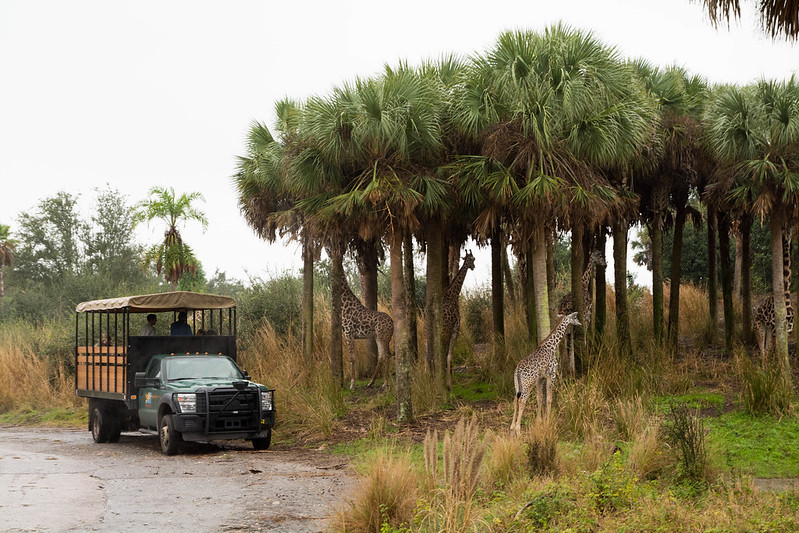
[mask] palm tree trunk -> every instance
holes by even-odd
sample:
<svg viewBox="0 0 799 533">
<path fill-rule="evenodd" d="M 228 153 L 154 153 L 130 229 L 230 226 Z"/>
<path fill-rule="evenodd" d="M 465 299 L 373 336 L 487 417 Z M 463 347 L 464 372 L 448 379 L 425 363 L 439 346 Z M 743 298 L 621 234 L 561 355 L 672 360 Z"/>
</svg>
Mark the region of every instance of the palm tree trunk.
<svg viewBox="0 0 799 533">
<path fill-rule="evenodd" d="M 551 330 L 550 321 L 549 292 L 547 278 L 547 252 L 546 233 L 543 227 L 540 226 L 533 231 L 532 267 L 533 273 L 537 331 L 539 340 L 544 340 Z"/>
<path fill-rule="evenodd" d="M 554 251 L 554 245 L 556 237 L 554 232 L 545 231 L 546 247 L 546 278 L 548 295 L 555 295 L 556 276 L 555 272 Z M 549 298 L 548 307 L 547 311 L 550 319 L 550 324 L 555 318 L 557 303 L 554 298 Z M 541 342 L 546 337 L 539 337 Z M 535 272 L 536 265 L 532 270 Z"/>
<path fill-rule="evenodd" d="M 578 220 L 573 220 L 571 227 L 571 290 L 573 310 L 579 313 L 578 316 L 581 323 L 586 325 L 586 319 L 584 309 L 584 299 L 582 281 L 582 276 L 584 268 L 583 229 L 583 224 Z M 573 327 L 571 332 L 573 345 L 579 349 L 584 338 L 582 328 Z M 568 363 L 569 365 L 568 371 L 572 377 L 576 375 L 576 366 L 574 350 L 570 350 Z"/>
<path fill-rule="evenodd" d="M 378 278 L 378 252 L 376 240 L 370 240 L 363 243 L 363 248 L 357 259 L 363 305 L 368 309 L 373 310 L 377 310 L 377 304 L 378 296 L 377 292 Z M 378 360 L 378 349 L 375 337 L 370 337 L 366 341 L 368 368 L 369 373 L 373 372 Z"/>
<path fill-rule="evenodd" d="M 681 195 L 677 202 L 673 241 L 670 292 L 669 311 L 668 334 L 668 345 L 672 352 L 676 353 L 678 345 L 679 335 L 679 321 L 681 270 L 681 260 L 683 240 L 683 233 L 686 216 L 686 210 L 685 203 L 687 200 L 687 194 Z"/>
<path fill-rule="evenodd" d="M 733 301 L 732 280 L 732 267 L 730 260 L 730 239 L 729 235 L 730 231 L 729 218 L 727 214 L 721 214 L 718 218 L 719 245 L 722 280 L 722 290 L 723 298 L 726 350 L 731 351 L 734 338 L 734 331 L 735 321 Z M 713 329 L 715 330 L 716 323 L 714 320 Z"/>
<path fill-rule="evenodd" d="M 606 309 L 607 301 L 606 294 L 607 290 L 606 275 L 606 266 L 601 264 L 597 264 L 595 277 L 596 291 L 595 316 L 595 323 L 594 327 L 595 335 L 595 339 L 601 339 L 604 332 L 606 321 Z M 598 248 L 604 259 L 605 257 L 606 238 L 603 228 L 600 228 L 597 236 Z"/>
<path fill-rule="evenodd" d="M 302 352 L 305 363 L 309 364 L 313 361 L 314 319 L 314 275 L 313 266 L 314 262 L 313 245 L 312 238 L 306 233 L 303 234 L 303 246 L 302 250 L 303 262 L 303 291 L 302 322 Z"/>
<path fill-rule="evenodd" d="M 443 257 L 442 233 L 440 224 L 433 220 L 427 229 L 426 299 L 425 310 L 425 319 L 427 354 L 427 364 L 430 372 L 435 372 L 437 367 L 440 371 L 443 378 L 446 365 L 445 357 L 443 353 L 443 298 L 442 273 L 444 272 Z"/>
<path fill-rule="evenodd" d="M 717 276 L 716 251 L 716 231 L 723 231 L 720 220 L 717 228 L 716 222 L 717 218 L 716 212 L 713 208 L 707 207 L 707 231 L 708 253 L 708 298 L 711 327 L 710 331 L 711 335 L 710 339 L 711 341 L 715 338 L 716 326 L 718 322 L 717 295 Z M 722 236 L 719 232 L 719 244 L 721 245 Z M 725 335 L 726 333 L 726 308 L 725 306 Z M 729 233 L 726 240 L 729 246 Z"/>
<path fill-rule="evenodd" d="M 785 300 L 784 292 L 783 261 L 783 246 L 782 237 L 784 229 L 784 215 L 776 209 L 771 213 L 770 220 L 772 268 L 772 292 L 774 300 L 775 324 L 775 336 L 774 343 L 776 360 L 781 367 L 784 377 L 790 377 L 790 365 L 788 357 L 788 338 L 786 324 L 786 310 L 784 305 L 779 304 Z"/>
<path fill-rule="evenodd" d="M 737 231 L 734 232 L 735 244 L 735 257 L 733 281 L 733 294 L 735 298 L 742 299 L 742 267 L 743 257 L 742 232 L 739 224 Z"/>
<path fill-rule="evenodd" d="M 748 344 L 753 343 L 752 318 L 751 268 L 751 235 L 752 219 L 750 215 L 743 215 L 740 222 L 742 266 L 741 282 L 742 316 L 742 334 L 744 342 Z"/>
<path fill-rule="evenodd" d="M 628 228 L 626 220 L 616 219 L 613 224 L 614 279 L 616 303 L 616 322 L 618 343 L 621 357 L 627 358 L 632 355 L 632 348 L 627 297 L 627 236 Z"/>
<path fill-rule="evenodd" d="M 655 213 L 655 219 L 651 226 L 652 265 L 653 289 L 653 328 L 654 340 L 658 345 L 662 345 L 664 334 L 664 287 L 663 264 L 663 217 L 662 213 Z"/>
<path fill-rule="evenodd" d="M 1 304 L 4 297 L 4 266 L 1 262 L 0 265 L 0 302 Z"/>
<path fill-rule="evenodd" d="M 502 264 L 502 253 L 503 239 L 501 230 L 497 229 L 493 233 L 491 240 L 492 307 L 493 340 L 494 360 L 500 360 L 504 359 L 504 338 L 505 334 L 504 315 L 504 290 Z"/>
<path fill-rule="evenodd" d="M 403 272 L 403 233 L 401 229 L 395 228 L 391 235 L 390 248 L 392 303 L 392 311 L 394 322 L 394 338 L 396 373 L 397 415 L 399 423 L 409 423 L 413 421 L 413 414 L 411 398 L 410 370 L 412 363 L 408 335 L 405 286 Z"/>
<path fill-rule="evenodd" d="M 331 291 L 330 354 L 331 372 L 336 383 L 340 386 L 344 384 L 343 369 L 342 322 L 342 305 L 343 285 L 342 280 L 344 275 L 343 262 L 343 246 L 340 239 L 335 239 L 328 249 L 331 260 Z"/>
<path fill-rule="evenodd" d="M 532 250 L 526 250 L 524 253 L 524 277 L 523 294 L 528 332 L 528 339 L 537 345 L 539 338 L 537 334 L 537 319 L 535 299 L 535 283 L 533 265 Z"/>
<path fill-rule="evenodd" d="M 509 261 L 509 256 L 507 251 L 508 241 L 507 236 L 503 231 L 502 254 L 502 264 L 503 274 L 509 300 L 511 307 L 515 309 L 517 304 L 517 292 L 514 283 Z"/>
<path fill-rule="evenodd" d="M 408 329 L 409 347 L 413 361 L 418 360 L 418 330 L 416 306 L 415 298 L 416 290 L 413 254 L 412 236 L 410 232 L 405 235 L 404 242 L 404 252 L 403 256 L 404 262 L 404 277 L 407 301 L 408 321 Z"/>
</svg>

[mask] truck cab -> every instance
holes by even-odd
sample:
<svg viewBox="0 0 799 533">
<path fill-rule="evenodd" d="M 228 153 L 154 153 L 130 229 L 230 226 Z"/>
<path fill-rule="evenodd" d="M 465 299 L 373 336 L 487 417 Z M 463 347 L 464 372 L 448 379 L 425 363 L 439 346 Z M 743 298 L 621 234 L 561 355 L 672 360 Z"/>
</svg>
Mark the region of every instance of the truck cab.
<svg viewBox="0 0 799 533">
<path fill-rule="evenodd" d="M 204 441 L 228 439 L 248 439 L 259 450 L 268 448 L 271 442 L 271 431 L 275 421 L 274 390 L 252 381 L 249 375 L 236 364 L 236 325 L 235 302 L 228 297 L 181 291 L 84 302 L 77 306 L 75 343 L 76 395 L 89 398 L 89 428 L 96 443 L 117 442 L 123 429 L 157 433 L 163 453 L 170 455 L 177 454 L 183 441 Z M 137 318 L 161 312 L 165 323 L 183 313 L 192 317 L 191 323 L 184 326 L 184 335 L 135 335 Z"/>
</svg>

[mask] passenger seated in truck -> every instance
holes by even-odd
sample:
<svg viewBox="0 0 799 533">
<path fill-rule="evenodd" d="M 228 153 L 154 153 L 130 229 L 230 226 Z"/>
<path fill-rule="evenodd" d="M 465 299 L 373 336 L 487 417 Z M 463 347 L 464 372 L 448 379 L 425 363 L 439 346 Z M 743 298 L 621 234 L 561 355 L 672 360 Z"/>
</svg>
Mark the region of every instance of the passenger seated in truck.
<svg viewBox="0 0 799 533">
<path fill-rule="evenodd" d="M 142 336 L 154 336 L 158 334 L 155 329 L 155 325 L 157 321 L 157 316 L 151 313 L 147 315 L 147 323 L 142 328 L 140 334 Z"/>
<path fill-rule="evenodd" d="M 170 327 L 170 334 L 173 336 L 188 336 L 193 335 L 192 329 L 187 322 L 187 312 L 183 311 L 178 313 L 178 317 L 177 321 L 173 322 Z"/>
</svg>

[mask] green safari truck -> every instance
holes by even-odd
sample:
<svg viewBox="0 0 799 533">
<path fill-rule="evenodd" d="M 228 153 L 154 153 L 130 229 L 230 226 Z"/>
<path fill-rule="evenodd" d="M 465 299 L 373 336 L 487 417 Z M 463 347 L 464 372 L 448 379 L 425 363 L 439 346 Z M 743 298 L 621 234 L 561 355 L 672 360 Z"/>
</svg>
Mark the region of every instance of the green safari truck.
<svg viewBox="0 0 799 533">
<path fill-rule="evenodd" d="M 76 395 L 89 399 L 89 428 L 96 443 L 117 442 L 122 431 L 140 431 L 158 435 L 162 452 L 170 456 L 178 453 L 182 442 L 233 439 L 249 439 L 257 450 L 269 448 L 275 418 L 274 389 L 251 381 L 249 374 L 236 365 L 236 320 L 235 301 L 229 297 L 181 291 L 166 293 L 134 296 L 83 302 L 76 307 L 75 342 Z M 182 322 L 183 334 L 169 335 L 169 323 Z M 164 324 L 148 329 L 145 316 Z M 188 318 L 178 321 L 180 314 Z"/>
</svg>

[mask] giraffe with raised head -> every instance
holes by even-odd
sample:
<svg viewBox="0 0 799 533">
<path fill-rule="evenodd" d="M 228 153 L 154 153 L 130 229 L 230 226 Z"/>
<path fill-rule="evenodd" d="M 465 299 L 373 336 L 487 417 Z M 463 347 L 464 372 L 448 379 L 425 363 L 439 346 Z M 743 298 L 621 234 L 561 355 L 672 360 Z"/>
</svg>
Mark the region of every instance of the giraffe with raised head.
<svg viewBox="0 0 799 533">
<path fill-rule="evenodd" d="M 348 348 L 351 366 L 351 376 L 350 389 L 354 388 L 356 375 L 355 352 L 355 340 L 369 338 L 373 336 L 376 338 L 378 350 L 378 358 L 373 375 L 367 387 L 372 386 L 379 372 L 381 365 L 390 355 L 390 344 L 394 331 L 394 324 L 392 318 L 386 313 L 366 308 L 352 292 L 347 282 L 346 275 L 342 274 L 342 329 Z"/>
<path fill-rule="evenodd" d="M 776 336 L 776 318 L 773 292 L 753 309 L 754 332 L 757 340 L 761 357 L 765 357 L 769 348 L 769 344 Z M 783 232 L 783 274 L 784 304 L 786 308 L 787 332 L 789 335 L 793 330 L 795 312 L 792 305 L 790 289 L 791 279 L 791 231 Z"/>
<path fill-rule="evenodd" d="M 581 288 L 583 299 L 584 322 L 587 330 L 592 321 L 593 296 L 589 289 L 590 283 L 593 278 L 595 272 L 596 266 L 606 266 L 606 261 L 602 254 L 599 250 L 595 250 L 590 254 L 588 264 L 581 278 Z M 570 292 L 561 298 L 558 304 L 557 311 L 558 315 L 567 315 L 574 312 L 572 293 Z M 566 344 L 569 355 L 569 371 L 572 375 L 575 374 L 574 343 L 573 335 L 570 330 L 567 334 Z"/>
<path fill-rule="evenodd" d="M 462 265 L 457 274 L 446 289 L 443 296 L 443 337 L 447 351 L 447 370 L 446 381 L 447 389 L 451 390 L 451 373 L 453 349 L 459 333 L 460 322 L 459 299 L 460 292 L 466 275 L 469 269 L 474 269 L 475 265 L 475 260 L 471 251 L 467 251 Z"/>
<path fill-rule="evenodd" d="M 520 432 L 521 421 L 525 406 L 534 386 L 536 387 L 538 404 L 537 416 L 540 420 L 546 396 L 546 416 L 550 414 L 556 376 L 558 367 L 557 348 L 570 325 L 580 325 L 576 311 L 568 315 L 561 316 L 559 322 L 549 334 L 539 345 L 534 352 L 520 361 L 515 369 L 514 376 L 515 394 L 513 419 L 510 427 L 511 431 Z"/>
</svg>

